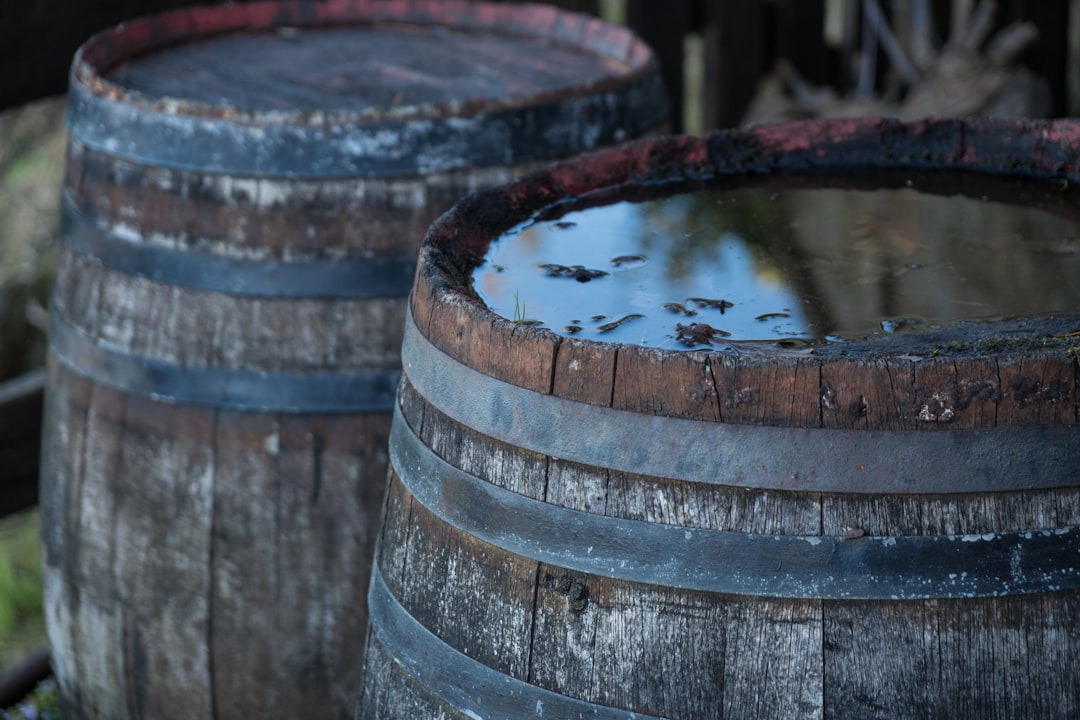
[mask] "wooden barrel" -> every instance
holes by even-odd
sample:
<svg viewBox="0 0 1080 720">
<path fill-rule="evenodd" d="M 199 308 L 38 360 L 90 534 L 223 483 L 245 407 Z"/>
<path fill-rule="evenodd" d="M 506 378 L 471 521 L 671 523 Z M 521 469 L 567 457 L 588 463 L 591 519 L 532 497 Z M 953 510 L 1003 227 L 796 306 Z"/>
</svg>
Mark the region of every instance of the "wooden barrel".
<svg viewBox="0 0 1080 720">
<path fill-rule="evenodd" d="M 1077 391 L 1080 313 L 979 322 L 802 348 L 736 343 L 685 352 L 567 337 L 497 316 L 481 303 L 470 277 L 494 237 L 567 201 L 609 203 L 663 186 L 685 191 L 746 178 L 853 177 L 864 170 L 939 171 L 943 180 L 985 173 L 1076 183 L 1080 127 L 1070 122 L 932 121 L 914 124 L 869 119 L 799 123 L 691 138 L 659 138 L 595 153 L 469 197 L 433 225 L 422 248 L 403 348 L 404 373 L 390 439 L 391 483 L 372 584 L 362 717 L 829 718 L 1073 717 L 1080 712 L 1080 676 L 1068 669 L 1080 646 L 1080 409 Z"/>
<path fill-rule="evenodd" d="M 67 718 L 350 717 L 360 690 L 367 584 L 386 476 L 386 442 L 400 365 L 401 334 L 417 249 L 429 222 L 461 196 L 543 162 L 653 131 L 664 123 L 664 99 L 651 51 L 624 29 L 549 7 L 456 2 L 283 0 L 190 8 L 128 22 L 89 39 L 73 61 L 69 101 L 70 142 L 63 196 L 64 232 L 52 304 L 43 497 L 47 623 Z"/>
</svg>

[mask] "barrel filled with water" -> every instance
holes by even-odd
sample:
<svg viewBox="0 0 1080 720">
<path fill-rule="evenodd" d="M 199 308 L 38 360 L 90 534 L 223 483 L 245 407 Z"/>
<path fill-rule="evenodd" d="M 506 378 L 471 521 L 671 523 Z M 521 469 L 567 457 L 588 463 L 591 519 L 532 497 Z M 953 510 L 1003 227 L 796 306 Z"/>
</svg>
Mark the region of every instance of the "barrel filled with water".
<svg viewBox="0 0 1080 720">
<path fill-rule="evenodd" d="M 46 609 L 53 660 L 68 718 L 351 717 L 360 688 L 368 577 L 386 477 L 386 442 L 400 367 L 402 329 L 418 246 L 429 223 L 463 195 L 549 161 L 653 131 L 664 123 L 663 92 L 653 54 L 627 30 L 547 6 L 427 1 L 264 1 L 188 8 L 124 23 L 90 38 L 73 61 L 69 102 L 69 147 L 63 197 L 64 235 L 51 307 L 49 382 L 42 491 Z"/>
<path fill-rule="evenodd" d="M 416 717 L 448 704 L 467 716 L 488 717 L 525 707 L 527 717 L 898 717 L 1067 716 L 1080 711 L 1078 679 L 1064 669 L 1080 644 L 1072 630 L 1080 618 L 1080 446 L 1077 393 L 1080 334 L 1080 223 L 1071 154 L 1080 132 L 1073 124 L 947 121 L 914 124 L 863 120 L 811 122 L 691 138 L 657 139 L 581 158 L 463 201 L 434 225 L 422 249 L 403 346 L 404 373 L 391 435 L 391 485 L 369 602 L 372 619 L 365 684 L 365 717 Z"/>
</svg>

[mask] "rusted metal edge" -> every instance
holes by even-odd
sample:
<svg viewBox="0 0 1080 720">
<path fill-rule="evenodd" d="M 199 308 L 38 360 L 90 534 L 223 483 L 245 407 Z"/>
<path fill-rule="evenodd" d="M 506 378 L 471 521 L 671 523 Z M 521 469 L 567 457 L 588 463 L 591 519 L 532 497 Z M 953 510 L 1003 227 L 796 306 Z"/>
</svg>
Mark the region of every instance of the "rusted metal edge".
<svg viewBox="0 0 1080 720">
<path fill-rule="evenodd" d="M 102 345 L 52 312 L 50 317 L 50 348 L 57 358 L 76 373 L 95 381 L 165 402 L 204 405 L 239 411 L 326 414 L 339 413 L 386 413 L 393 407 L 395 392 L 400 380 L 400 371 L 359 372 L 353 371 L 321 372 L 260 371 L 184 365 L 130 355 Z"/>
<path fill-rule="evenodd" d="M 469 657 L 443 641 L 410 615 L 388 588 L 377 563 L 373 570 L 368 596 L 370 626 L 378 643 L 385 649 L 403 671 L 426 690 L 458 712 L 472 718 L 593 718 L 597 720 L 630 720 L 657 717 L 596 704 L 553 692 L 502 673 Z"/>
<path fill-rule="evenodd" d="M 78 208 L 65 192 L 61 204 L 61 234 L 64 244 L 74 252 L 98 260 L 108 268 L 167 284 L 240 296 L 291 298 L 351 299 L 407 296 L 412 284 L 416 264 L 414 258 L 360 259 L 333 261 L 274 261 L 241 259 L 193 250 L 179 250 L 157 245 L 110 230 L 102 220 L 92 218 Z"/>
<path fill-rule="evenodd" d="M 414 498 L 440 519 L 461 531 L 517 555 L 548 564 L 595 575 L 646 584 L 726 594 L 792 598 L 905 600 L 1000 596 L 1080 589 L 1080 526 L 973 535 L 902 536 L 845 538 L 747 533 L 701 529 L 604 516 L 542 502 L 486 482 L 447 463 L 419 440 L 396 407 L 389 442 L 391 465 Z"/>
<path fill-rule="evenodd" d="M 513 446 L 573 462 L 660 478 L 746 488 L 870 494 L 943 494 L 1071 487 L 1080 486 L 1080 425 L 1034 426 L 923 431 L 913 430 L 860 430 L 755 426 L 656 416 L 583 403 L 518 387 L 472 369 L 438 349 L 416 327 L 410 310 L 406 320 L 402 354 L 406 378 L 433 406 L 461 424 Z"/>
</svg>

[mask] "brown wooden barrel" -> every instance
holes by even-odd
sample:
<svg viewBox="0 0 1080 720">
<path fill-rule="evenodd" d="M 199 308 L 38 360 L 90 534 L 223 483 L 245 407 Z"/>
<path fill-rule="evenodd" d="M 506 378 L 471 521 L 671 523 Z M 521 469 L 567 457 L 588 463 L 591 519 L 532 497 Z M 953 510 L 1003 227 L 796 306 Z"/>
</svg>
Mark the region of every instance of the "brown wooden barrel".
<svg viewBox="0 0 1080 720">
<path fill-rule="evenodd" d="M 67 718 L 350 717 L 359 691 L 372 546 L 385 487 L 386 450 L 407 296 L 423 231 L 437 215 L 470 190 L 509 179 L 529 166 L 653 131 L 665 122 L 662 88 L 651 52 L 625 29 L 549 7 L 473 3 L 279 0 L 191 8 L 131 21 L 89 39 L 73 61 L 69 101 L 70 141 L 63 194 L 64 240 L 52 302 L 43 496 L 47 621 Z"/>
<path fill-rule="evenodd" d="M 953 189 L 973 173 L 1047 179 L 1063 189 L 1080 178 L 1074 161 L 1080 127 L 1071 122 L 853 121 L 815 121 L 693 138 L 659 138 L 589 155 L 468 198 L 434 224 L 423 246 L 404 342 L 404 374 L 390 439 L 391 484 L 369 600 L 371 622 L 361 717 L 828 718 L 1071 717 L 1080 712 L 1080 676 L 1070 670 L 1080 639 L 1080 430 L 1078 396 L 1080 311 L 1014 320 L 990 320 L 802 348 L 732 343 L 686 352 L 565 337 L 495 315 L 479 299 L 470 277 L 494 237 L 569 201 L 607 203 L 666 188 L 687 192 L 715 184 L 792 177 L 850 182 L 865 170 L 932 171 Z"/>
</svg>

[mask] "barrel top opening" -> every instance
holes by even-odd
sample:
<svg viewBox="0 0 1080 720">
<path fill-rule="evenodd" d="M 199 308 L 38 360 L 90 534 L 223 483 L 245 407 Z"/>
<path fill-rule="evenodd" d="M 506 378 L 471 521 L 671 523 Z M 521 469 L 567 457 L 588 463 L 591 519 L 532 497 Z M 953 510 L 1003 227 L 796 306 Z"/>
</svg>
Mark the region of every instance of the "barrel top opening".
<svg viewBox="0 0 1080 720">
<path fill-rule="evenodd" d="M 304 3 L 293 0 L 194 7 L 138 18 L 93 36 L 78 52 L 72 68 L 72 80 L 114 100 L 165 107 L 172 113 L 232 119 L 240 117 L 297 124 L 318 124 L 329 120 L 361 122 L 464 116 L 597 91 L 646 73 L 656 62 L 648 48 L 625 28 L 549 7 L 459 3 L 349 2 Z"/>
<path fill-rule="evenodd" d="M 117 66 L 105 76 L 120 87 L 151 97 L 173 97 L 209 105 L 232 106 L 245 111 L 288 110 L 370 113 L 427 105 L 449 106 L 458 101 L 502 101 L 528 98 L 620 74 L 626 66 L 616 61 L 526 37 L 501 36 L 442 28 L 388 24 L 310 29 L 282 28 L 274 32 L 237 32 L 144 55 Z"/>
<path fill-rule="evenodd" d="M 980 178 L 995 177 L 1028 181 L 1042 192 L 1049 212 L 1075 220 L 1077 204 L 1070 185 L 1079 180 L 1075 159 L 1080 143 L 1080 126 L 1070 121 L 932 120 L 910 123 L 879 119 L 813 121 L 718 132 L 702 137 L 683 136 L 648 139 L 553 165 L 505 186 L 469 196 L 432 226 L 423 246 L 411 306 L 418 328 L 435 346 L 463 363 L 479 365 L 491 376 L 541 392 L 603 405 L 619 404 L 620 382 L 628 403 L 648 406 L 654 413 L 782 425 L 823 424 L 833 404 L 852 426 L 867 425 L 867 404 L 887 415 L 880 428 L 953 426 L 959 412 L 985 400 L 984 417 L 964 419 L 974 427 L 1013 423 L 1004 407 L 1015 408 L 1016 424 L 1076 424 L 1076 365 L 1080 349 L 1080 307 L 1033 317 L 963 322 L 810 347 L 771 342 L 717 342 L 700 350 L 678 351 L 560 336 L 489 311 L 472 287 L 472 270 L 480 265 L 492 239 L 544 211 L 555 215 L 570 202 L 585 205 L 647 195 L 658 188 L 684 190 L 722 183 L 769 183 L 778 179 L 857 183 L 861 172 L 871 171 L 901 180 L 907 172 L 939 177 L 938 193 L 978 192 Z M 882 384 L 882 399 L 859 393 L 840 402 L 831 395 L 842 379 L 874 374 Z M 613 382 L 594 394 L 571 380 L 569 368 L 587 367 Z M 696 398 L 664 399 L 656 373 L 667 374 L 665 388 L 698 389 Z M 760 410 L 770 392 L 782 407 Z"/>
<path fill-rule="evenodd" d="M 193 7 L 136 19 L 95 35 L 75 54 L 69 87 L 68 122 L 71 140 L 96 151 L 146 165 L 245 176 L 327 179 L 424 175 L 452 170 L 554 160 L 658 131 L 667 120 L 667 102 L 657 60 L 649 48 L 630 31 L 589 16 L 540 5 L 423 1 L 334 0 L 316 3 L 299 0 L 264 0 L 257 2 Z"/>
</svg>

